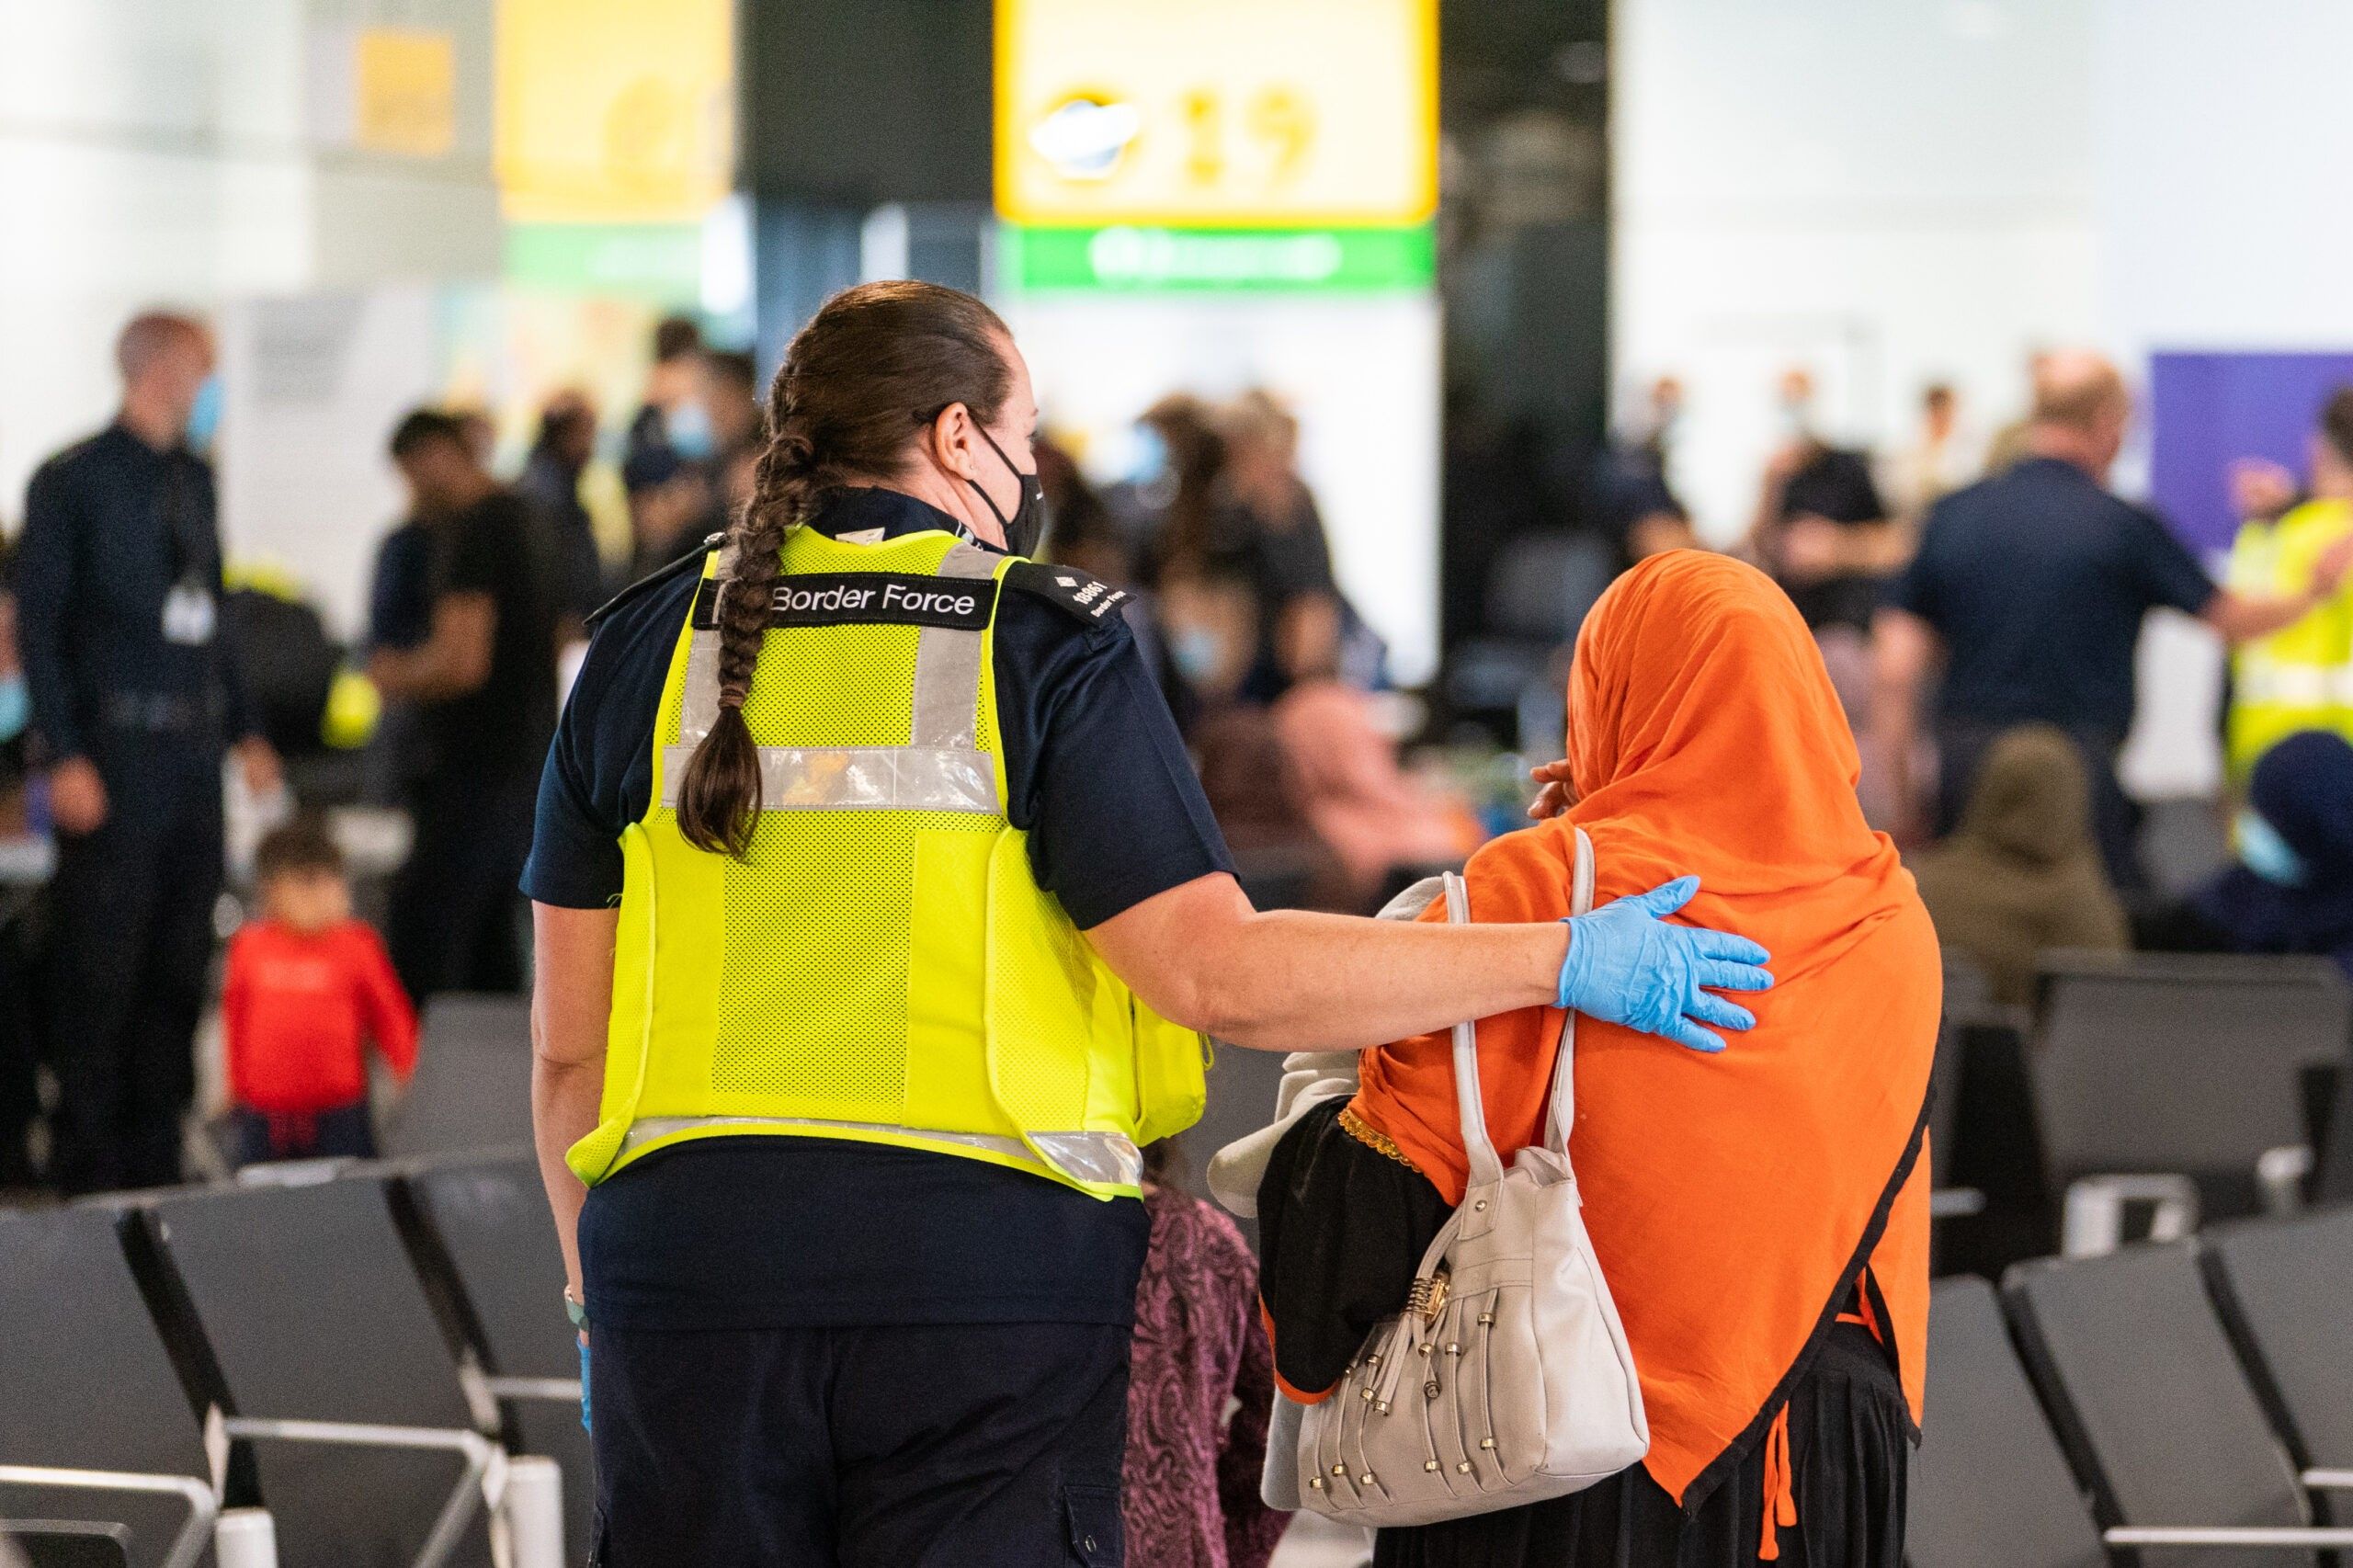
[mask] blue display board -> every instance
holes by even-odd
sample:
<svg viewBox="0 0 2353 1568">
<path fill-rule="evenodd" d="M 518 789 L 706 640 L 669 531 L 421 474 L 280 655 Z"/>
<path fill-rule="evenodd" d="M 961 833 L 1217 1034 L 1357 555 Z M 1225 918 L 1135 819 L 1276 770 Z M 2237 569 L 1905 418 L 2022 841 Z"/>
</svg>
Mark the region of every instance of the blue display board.
<svg viewBox="0 0 2353 1568">
<path fill-rule="evenodd" d="M 2227 549 L 2239 524 L 2229 492 L 2229 467 L 2240 458 L 2267 458 L 2307 479 L 2309 442 L 2320 407 L 2337 387 L 2353 385 L 2353 352 L 2160 353 L 2152 356 L 2151 390 L 2152 418 L 2151 491 L 2154 503 L 2184 540 L 2201 554 Z"/>
</svg>

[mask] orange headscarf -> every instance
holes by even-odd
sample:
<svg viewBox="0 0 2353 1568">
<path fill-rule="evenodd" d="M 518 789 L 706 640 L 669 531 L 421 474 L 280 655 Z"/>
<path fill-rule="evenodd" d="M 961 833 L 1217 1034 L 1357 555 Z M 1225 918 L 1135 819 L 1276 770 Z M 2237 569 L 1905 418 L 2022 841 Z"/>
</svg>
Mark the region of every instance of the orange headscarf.
<svg viewBox="0 0 2353 1568">
<path fill-rule="evenodd" d="M 1575 1046 L 1576 1115 L 1570 1147 L 1591 1235 L 1635 1354 L 1653 1437 L 1648 1472 L 1679 1502 L 1697 1503 L 1765 1432 L 1852 1282 L 1866 1276 L 1916 1420 L 1926 1346 L 1928 1174 L 1921 1126 L 1940 1007 L 1941 971 L 1934 930 L 1890 839 L 1867 827 L 1856 798 L 1858 751 L 1818 653 L 1792 604 L 1762 573 L 1721 556 L 1686 550 L 1650 559 L 1620 579 L 1595 607 L 1579 639 L 1569 694 L 1568 752 L 1579 801 L 1566 817 L 1495 840 L 1466 870 L 1472 917 L 1484 922 L 1547 921 L 1567 914 L 1575 824 L 1594 842 L 1597 902 L 1646 891 L 1684 872 L 1703 880 L 1678 919 L 1749 937 L 1770 950 L 1776 989 L 1738 998 L 1759 1020 L 1717 1057 L 1582 1018 Z M 1438 1032 L 1367 1052 L 1356 1110 L 1458 1201 L 1466 1178 L 1446 1034 Z M 1505 1152 L 1538 1140 L 1563 1016 L 1546 1007 L 1491 1017 L 1477 1029 L 1487 1125 Z"/>
</svg>

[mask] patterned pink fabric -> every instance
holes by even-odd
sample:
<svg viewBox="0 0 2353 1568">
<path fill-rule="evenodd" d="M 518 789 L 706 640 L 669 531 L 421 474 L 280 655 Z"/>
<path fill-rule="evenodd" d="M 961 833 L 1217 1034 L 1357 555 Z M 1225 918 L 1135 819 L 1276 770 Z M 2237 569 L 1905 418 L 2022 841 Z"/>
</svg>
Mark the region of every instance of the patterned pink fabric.
<svg viewBox="0 0 2353 1568">
<path fill-rule="evenodd" d="M 1128 1568 L 1265 1568 L 1289 1520 L 1259 1501 L 1259 1486 L 1274 1389 L 1271 1352 L 1257 1318 L 1256 1265 L 1231 1220 L 1177 1189 L 1158 1187 L 1147 1194 L 1152 1239 L 1138 1293 L 1129 1407 L 1123 1510 Z"/>
</svg>

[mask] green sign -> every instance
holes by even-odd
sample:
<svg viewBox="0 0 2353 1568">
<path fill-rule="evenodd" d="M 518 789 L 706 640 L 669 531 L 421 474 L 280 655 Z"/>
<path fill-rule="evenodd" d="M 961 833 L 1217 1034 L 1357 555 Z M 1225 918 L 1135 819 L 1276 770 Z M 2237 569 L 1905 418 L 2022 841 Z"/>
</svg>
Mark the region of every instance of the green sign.
<svg viewBox="0 0 2353 1568">
<path fill-rule="evenodd" d="M 691 306 L 700 296 L 702 267 L 702 229 L 701 224 L 510 222 L 506 233 L 504 274 L 506 281 L 550 290 L 637 297 L 663 306 Z"/>
<path fill-rule="evenodd" d="M 1360 292 L 1428 288 L 1435 277 L 1435 236 L 1430 226 L 1304 229 L 1207 229 L 1129 226 L 1042 227 L 1006 225 L 1001 230 L 1004 276 L 1013 288 L 1031 291 L 1071 290 L 1123 291 L 1209 290 Z"/>
</svg>

